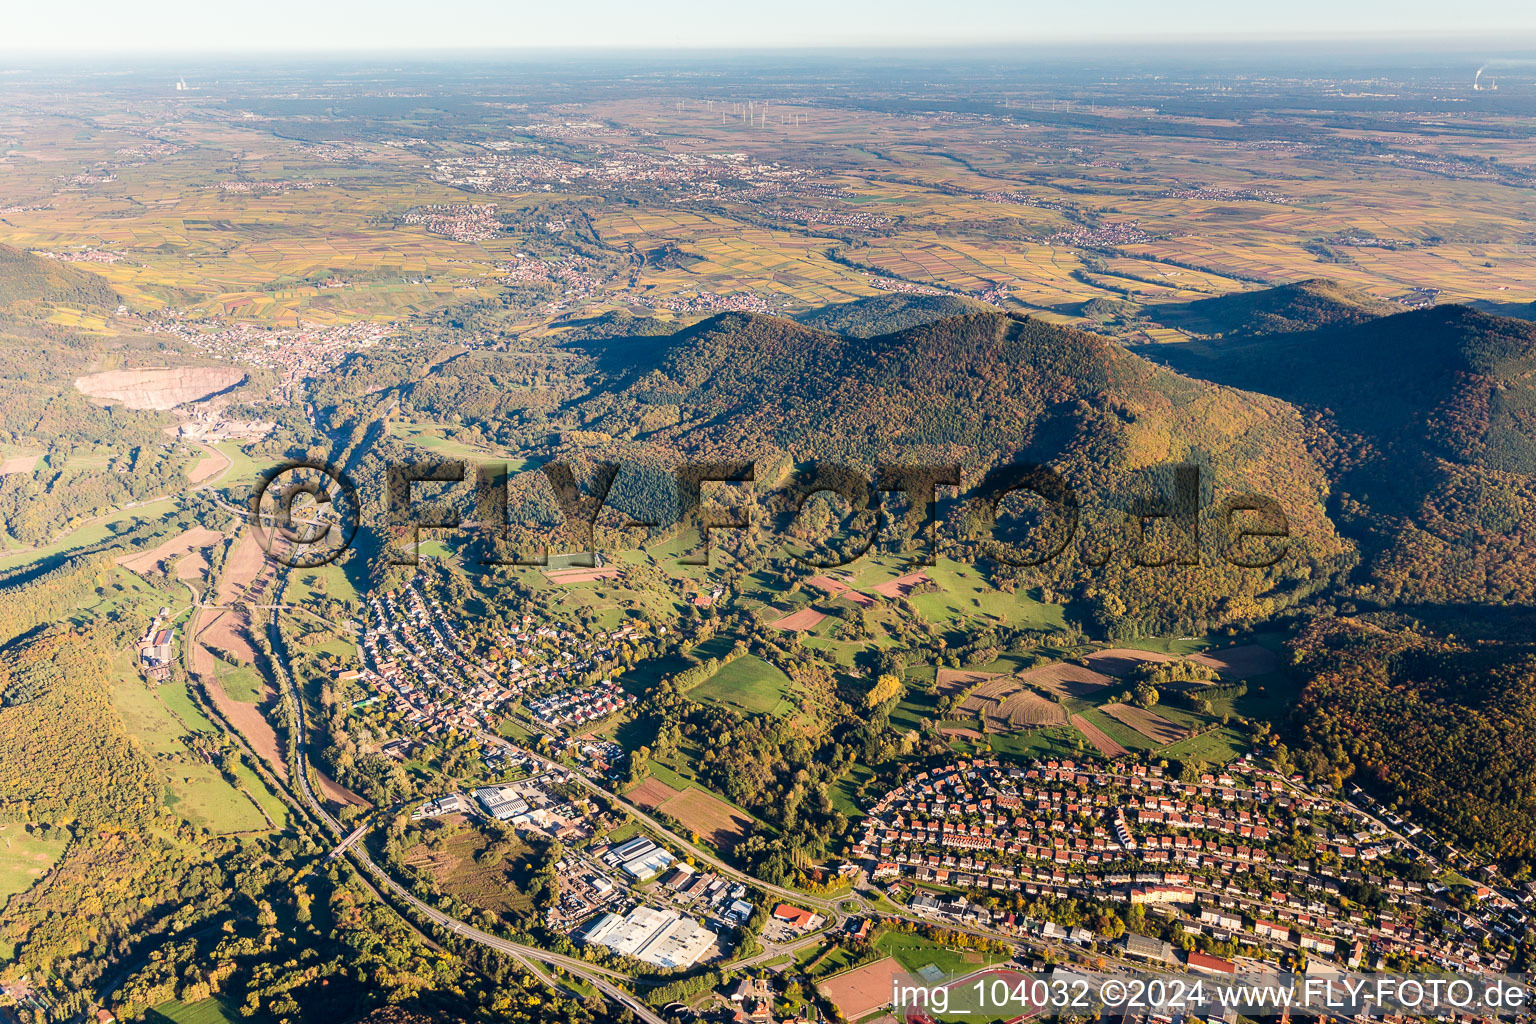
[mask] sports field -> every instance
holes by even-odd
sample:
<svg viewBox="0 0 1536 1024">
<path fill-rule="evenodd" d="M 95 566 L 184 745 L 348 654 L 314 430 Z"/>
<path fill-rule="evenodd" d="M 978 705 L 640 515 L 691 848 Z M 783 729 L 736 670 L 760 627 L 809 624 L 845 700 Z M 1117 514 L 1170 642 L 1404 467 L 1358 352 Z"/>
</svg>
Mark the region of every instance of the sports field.
<svg viewBox="0 0 1536 1024">
<path fill-rule="evenodd" d="M 876 948 L 890 955 L 909 972 L 916 972 L 932 965 L 945 974 L 957 975 L 1006 959 L 1003 955 L 953 947 L 918 934 L 892 930 L 881 931 L 875 941 Z"/>
<path fill-rule="evenodd" d="M 888 957 L 817 982 L 816 990 L 837 1008 L 844 1020 L 857 1021 L 888 1005 L 891 1001 L 893 981 L 906 976 L 907 971 L 895 957 Z"/>
</svg>

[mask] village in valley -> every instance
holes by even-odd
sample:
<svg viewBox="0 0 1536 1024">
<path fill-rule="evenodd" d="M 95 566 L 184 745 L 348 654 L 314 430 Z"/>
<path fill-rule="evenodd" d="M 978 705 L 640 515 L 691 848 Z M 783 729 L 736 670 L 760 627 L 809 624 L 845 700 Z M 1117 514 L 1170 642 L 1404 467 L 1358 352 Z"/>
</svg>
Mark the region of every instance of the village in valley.
<svg viewBox="0 0 1536 1024">
<path fill-rule="evenodd" d="M 1511 969 L 1507 940 L 1528 923 L 1536 889 L 1509 885 L 1352 785 L 1347 794 L 1327 794 L 1251 751 L 1217 767 L 1142 756 L 1020 759 L 978 756 L 930 764 L 863 804 L 831 880 L 801 894 L 762 883 L 661 810 L 629 771 L 633 751 L 614 741 L 638 700 L 622 670 L 621 648 L 636 628 L 586 629 L 527 613 L 471 642 L 439 600 L 430 574 L 368 599 L 357 633 L 362 667 L 337 676 L 357 697 L 349 712 L 375 727 L 383 753 L 408 763 L 428 744 L 468 744 L 478 751 L 480 784 L 443 794 L 409 808 L 413 829 L 510 830 L 525 844 L 548 844 L 554 896 L 536 924 L 598 964 L 628 965 L 640 977 L 709 969 L 725 980 L 686 999 L 696 1011 L 759 1023 L 813 1012 L 812 991 L 851 1020 L 876 1013 L 893 972 L 920 972 L 944 962 L 949 972 L 1186 970 L 1214 977 L 1269 977 L 1280 971 L 1445 969 L 1494 976 Z M 938 678 L 976 693 L 978 721 L 1006 727 L 1014 702 L 1036 708 L 1023 686 L 1077 682 L 1168 660 L 1116 649 L 1090 654 L 1083 664 L 1022 673 L 1007 687 L 982 674 L 942 669 Z M 1228 669 L 1268 665 L 1257 649 L 1239 647 L 1199 657 Z M 980 952 L 957 960 L 935 952 L 951 935 L 968 935 Z M 593 575 L 592 585 L 612 583 L 618 572 L 551 569 L 554 580 Z M 818 576 L 811 585 L 834 595 L 857 592 Z M 1192 687 L 1221 683 L 1209 670 Z"/>
<path fill-rule="evenodd" d="M 574 1024 L 925 1024 L 1060 1019 L 1063 1024 L 1286 1024 L 1215 1005 L 947 1015 L 901 1002 L 901 988 L 1166 975 L 1243 982 L 1445 973 L 1494 982 L 1536 962 L 1530 534 L 1536 476 L 1531 118 L 1475 66 L 1253 67 L 1236 85 L 1185 55 L 1111 70 L 848 62 L 666 76 L 647 64 L 280 68 L 233 63 L 205 81 L 189 69 L 0 71 L 0 626 L 0 1024 L 407 1024 L 558 1020 Z M 1404 1024 L 1410 1017 L 1380 1006 L 1327 1024 Z M 1377 386 L 1360 374 L 1412 363 L 1433 371 Z M 927 505 L 899 480 L 940 468 Z M 1068 479 L 1071 501 L 1030 486 L 986 486 Z"/>
</svg>

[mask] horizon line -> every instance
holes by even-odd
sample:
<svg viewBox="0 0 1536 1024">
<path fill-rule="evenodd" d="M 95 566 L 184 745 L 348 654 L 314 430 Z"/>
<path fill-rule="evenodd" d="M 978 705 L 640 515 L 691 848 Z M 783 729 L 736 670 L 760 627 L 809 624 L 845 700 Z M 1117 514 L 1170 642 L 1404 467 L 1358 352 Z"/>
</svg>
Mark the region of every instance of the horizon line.
<svg viewBox="0 0 1536 1024">
<path fill-rule="evenodd" d="M 1188 32 L 1111 34 L 1067 34 L 1015 40 L 969 39 L 929 42 L 911 40 L 800 42 L 740 42 L 736 41 L 653 43 L 609 42 L 420 46 L 408 44 L 324 44 L 286 47 L 170 46 L 153 47 L 90 45 L 67 47 L 0 47 L 0 58 L 44 60 L 82 55 L 131 57 L 242 56 L 276 58 L 323 55 L 432 56 L 518 54 L 706 54 L 725 51 L 734 54 L 801 52 L 808 53 L 902 53 L 1000 52 L 1087 46 L 1157 45 L 1165 47 L 1227 45 L 1263 46 L 1284 45 L 1359 46 L 1362 42 L 1391 46 L 1434 43 L 1437 49 L 1488 44 L 1501 49 L 1519 47 L 1523 41 L 1536 41 L 1536 27 L 1513 30 L 1493 28 L 1457 29 L 1407 29 L 1390 32 L 1332 31 L 1284 33 Z"/>
</svg>

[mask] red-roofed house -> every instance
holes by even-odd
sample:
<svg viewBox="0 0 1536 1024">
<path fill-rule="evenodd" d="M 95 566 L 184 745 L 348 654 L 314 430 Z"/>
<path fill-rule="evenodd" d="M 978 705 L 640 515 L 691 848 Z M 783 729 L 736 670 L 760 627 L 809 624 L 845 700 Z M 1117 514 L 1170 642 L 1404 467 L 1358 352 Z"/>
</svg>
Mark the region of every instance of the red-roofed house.
<svg viewBox="0 0 1536 1024">
<path fill-rule="evenodd" d="M 809 931 L 815 928 L 820 922 L 820 917 L 809 910 L 804 909 L 781 903 L 773 908 L 772 915 L 774 919 L 787 924 L 801 931 Z"/>
</svg>

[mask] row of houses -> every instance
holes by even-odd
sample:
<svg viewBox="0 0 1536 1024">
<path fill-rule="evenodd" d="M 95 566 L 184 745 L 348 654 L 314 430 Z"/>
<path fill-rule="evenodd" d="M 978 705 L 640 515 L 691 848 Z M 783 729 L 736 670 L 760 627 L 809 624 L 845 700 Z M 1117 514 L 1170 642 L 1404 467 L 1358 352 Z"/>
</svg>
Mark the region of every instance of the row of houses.
<svg viewBox="0 0 1536 1024">
<path fill-rule="evenodd" d="M 1345 953 L 1361 958 L 1367 950 L 1471 969 L 1503 969 L 1507 956 L 1477 947 L 1500 923 L 1486 915 L 1467 915 L 1418 883 L 1368 873 L 1389 856 L 1412 858 L 1414 851 L 1359 808 L 1287 786 L 1288 781 L 1248 761 L 1194 781 L 1166 779 L 1153 765 L 1089 766 L 1055 759 L 1026 766 L 976 758 L 920 773 L 876 802 L 850 854 L 879 881 L 906 875 L 921 883 L 975 890 L 1138 904 L 1165 910 L 1199 931 L 1329 957 Z M 1378 885 L 1395 894 L 1410 923 L 1395 922 L 1390 915 L 1344 911 L 1344 885 Z M 1414 922 L 1427 908 L 1451 918 L 1464 934 L 1438 938 Z M 1309 845 L 1316 856 L 1300 861 L 1291 838 L 1297 828 L 1316 837 Z M 1217 908 L 1220 920 L 1196 919 L 1201 903 Z"/>
</svg>

